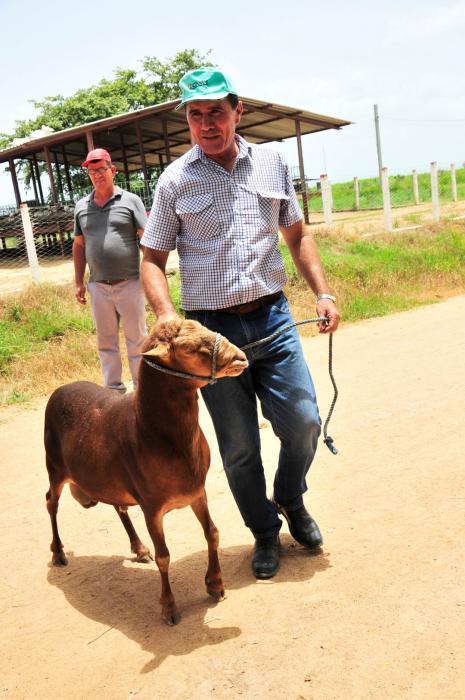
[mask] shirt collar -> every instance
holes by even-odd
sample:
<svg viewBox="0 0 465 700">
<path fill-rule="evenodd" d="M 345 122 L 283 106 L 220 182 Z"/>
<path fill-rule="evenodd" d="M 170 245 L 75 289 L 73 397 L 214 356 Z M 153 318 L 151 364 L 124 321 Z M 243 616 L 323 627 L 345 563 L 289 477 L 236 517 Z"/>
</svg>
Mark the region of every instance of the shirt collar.
<svg viewBox="0 0 465 700">
<path fill-rule="evenodd" d="M 112 196 L 108 201 L 110 201 L 117 197 L 122 195 L 123 191 L 119 186 L 115 186 L 114 188 L 114 192 Z M 91 193 L 84 198 L 89 202 L 94 200 L 95 189 L 93 189 Z"/>
<path fill-rule="evenodd" d="M 190 151 L 187 152 L 186 157 L 186 164 L 190 164 L 198 160 L 206 163 L 212 160 L 208 158 L 199 146 L 195 144 Z M 236 133 L 235 138 L 237 144 L 239 148 L 239 153 L 236 159 L 241 159 L 246 157 L 252 154 L 251 152 L 252 150 L 250 144 L 247 143 L 243 137 Z"/>
</svg>

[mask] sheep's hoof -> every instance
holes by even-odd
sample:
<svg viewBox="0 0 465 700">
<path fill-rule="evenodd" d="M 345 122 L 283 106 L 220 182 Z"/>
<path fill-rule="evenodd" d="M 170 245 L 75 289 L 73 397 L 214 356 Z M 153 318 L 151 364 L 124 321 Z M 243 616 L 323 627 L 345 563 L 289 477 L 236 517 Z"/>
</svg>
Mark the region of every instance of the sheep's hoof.
<svg viewBox="0 0 465 700">
<path fill-rule="evenodd" d="M 217 581 L 211 581 L 206 577 L 205 581 L 207 592 L 210 596 L 214 598 L 217 602 L 221 602 L 225 597 L 225 590 L 223 584 L 221 580 Z"/>
<path fill-rule="evenodd" d="M 149 550 L 145 548 L 144 548 L 139 551 L 133 553 L 137 554 L 136 555 L 136 557 L 135 561 L 139 563 L 149 563 L 153 561 L 153 557 Z"/>
<path fill-rule="evenodd" d="M 68 561 L 63 551 L 59 551 L 61 552 L 53 553 L 52 560 L 52 564 L 55 566 L 59 567 L 63 567 L 68 565 Z"/>
<path fill-rule="evenodd" d="M 176 610 L 169 613 L 163 614 L 162 615 L 163 619 L 168 626 L 174 626 L 178 624 L 181 618 L 181 617 L 180 613 Z"/>
<path fill-rule="evenodd" d="M 140 554 L 136 557 L 135 561 L 139 563 L 149 563 L 154 560 L 153 559 L 152 555 L 149 553 L 145 554 Z"/>
</svg>

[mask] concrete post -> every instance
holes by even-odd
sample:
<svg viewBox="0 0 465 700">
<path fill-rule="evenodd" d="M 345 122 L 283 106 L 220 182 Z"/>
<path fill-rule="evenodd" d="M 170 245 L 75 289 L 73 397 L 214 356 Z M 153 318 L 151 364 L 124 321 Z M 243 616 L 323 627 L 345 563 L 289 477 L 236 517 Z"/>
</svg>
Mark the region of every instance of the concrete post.
<svg viewBox="0 0 465 700">
<path fill-rule="evenodd" d="M 323 208 L 325 223 L 329 228 L 332 224 L 332 213 L 331 202 L 332 200 L 330 184 L 328 178 L 326 174 L 322 174 L 320 177 L 322 197 Z"/>
<path fill-rule="evenodd" d="M 418 205 L 420 201 L 419 198 L 418 177 L 416 170 L 414 169 L 412 172 L 413 191 L 414 201 L 414 205 Z"/>
<path fill-rule="evenodd" d="M 456 171 L 455 164 L 451 164 L 450 168 L 451 170 L 451 183 L 452 197 L 452 201 L 457 202 L 457 192 L 456 175 Z"/>
<path fill-rule="evenodd" d="M 438 181 L 438 177 L 437 162 L 431 162 L 431 192 L 432 200 L 433 220 L 437 223 L 440 219 L 440 209 L 439 200 Z"/>
<path fill-rule="evenodd" d="M 357 177 L 354 177 L 353 180 L 354 184 L 355 202 L 355 209 L 357 212 L 360 208 L 360 196 L 359 185 L 359 181 Z"/>
<path fill-rule="evenodd" d="M 26 246 L 27 255 L 32 278 L 34 282 L 40 282 L 40 271 L 32 228 L 32 224 L 30 218 L 28 204 L 21 204 L 20 209 Z"/>
<path fill-rule="evenodd" d="M 381 171 L 382 190 L 383 200 L 384 226 L 387 231 L 392 231 L 393 227 L 392 222 L 392 216 L 389 185 L 388 168 L 384 166 Z"/>
</svg>

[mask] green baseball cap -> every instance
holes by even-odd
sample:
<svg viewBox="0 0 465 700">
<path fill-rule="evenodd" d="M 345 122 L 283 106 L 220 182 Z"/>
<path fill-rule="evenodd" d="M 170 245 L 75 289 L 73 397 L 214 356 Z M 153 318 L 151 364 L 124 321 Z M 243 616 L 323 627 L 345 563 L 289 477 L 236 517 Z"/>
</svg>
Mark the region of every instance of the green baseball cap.
<svg viewBox="0 0 465 700">
<path fill-rule="evenodd" d="M 192 101 L 207 100 L 219 100 L 224 98 L 229 94 L 238 95 L 237 91 L 229 78 L 221 71 L 211 67 L 203 67 L 189 71 L 180 79 L 179 84 L 181 91 L 181 102 L 176 109 L 178 109 L 187 103 Z"/>
</svg>

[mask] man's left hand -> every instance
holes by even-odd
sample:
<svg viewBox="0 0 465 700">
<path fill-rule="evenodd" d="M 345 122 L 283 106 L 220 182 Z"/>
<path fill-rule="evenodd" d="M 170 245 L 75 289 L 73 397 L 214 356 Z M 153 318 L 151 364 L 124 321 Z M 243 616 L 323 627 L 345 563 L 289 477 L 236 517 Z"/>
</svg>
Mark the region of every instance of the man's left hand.
<svg viewBox="0 0 465 700">
<path fill-rule="evenodd" d="M 318 316 L 327 318 L 329 322 L 318 322 L 319 333 L 332 333 L 336 331 L 340 320 L 340 314 L 336 305 L 332 300 L 326 299 L 317 300 L 317 305 L 316 307 Z"/>
</svg>

